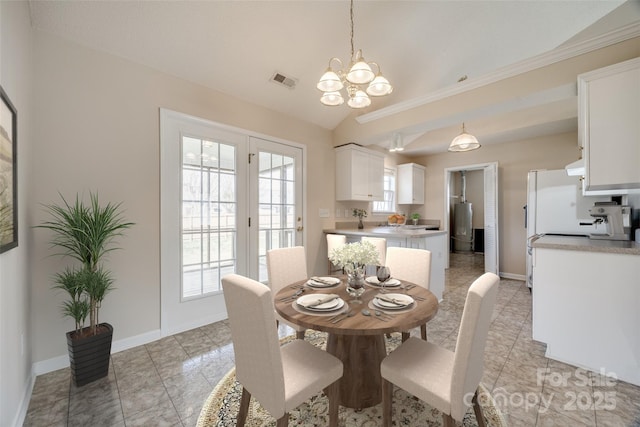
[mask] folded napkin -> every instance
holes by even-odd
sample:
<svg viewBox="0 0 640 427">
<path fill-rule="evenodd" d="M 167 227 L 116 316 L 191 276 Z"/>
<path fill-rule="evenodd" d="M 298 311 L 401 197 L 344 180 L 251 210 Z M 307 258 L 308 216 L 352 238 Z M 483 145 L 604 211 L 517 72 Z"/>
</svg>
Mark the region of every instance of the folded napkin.
<svg viewBox="0 0 640 427">
<path fill-rule="evenodd" d="M 323 294 L 325 295 L 320 295 L 316 298 L 310 298 L 310 295 L 302 301 L 298 301 L 298 304 L 306 308 L 313 308 L 332 301 L 340 297 L 339 295 L 333 294 Z"/>
<path fill-rule="evenodd" d="M 315 276 L 314 276 L 310 278 L 310 279 L 315 282 L 326 285 L 332 285 L 337 284 L 333 281 L 325 280 L 325 279 Z"/>
<path fill-rule="evenodd" d="M 399 301 L 394 298 L 390 298 L 383 295 L 377 295 L 376 298 L 383 301 L 403 307 L 409 305 L 410 303 Z"/>
</svg>

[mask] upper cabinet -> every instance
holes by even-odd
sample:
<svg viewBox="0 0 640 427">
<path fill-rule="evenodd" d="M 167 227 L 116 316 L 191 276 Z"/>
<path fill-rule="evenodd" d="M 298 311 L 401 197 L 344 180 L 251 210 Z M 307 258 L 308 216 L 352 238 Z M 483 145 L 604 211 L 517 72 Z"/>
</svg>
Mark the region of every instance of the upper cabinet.
<svg viewBox="0 0 640 427">
<path fill-rule="evenodd" d="M 613 194 L 620 194 L 635 189 L 640 189 L 640 57 L 631 60 L 579 75 L 578 80 L 579 115 L 579 140 L 584 152 L 585 167 L 584 190 L 587 194 L 591 191 L 605 192 Z"/>
<path fill-rule="evenodd" d="M 335 149 L 336 161 L 336 200 L 341 201 L 351 200 L 362 201 L 379 201 L 383 200 L 384 178 L 384 154 L 364 148 L 354 144 L 348 144 Z"/>
<path fill-rule="evenodd" d="M 425 167 L 414 163 L 398 165 L 397 170 L 398 170 L 397 191 L 398 197 L 397 204 L 424 204 L 425 182 Z"/>
</svg>

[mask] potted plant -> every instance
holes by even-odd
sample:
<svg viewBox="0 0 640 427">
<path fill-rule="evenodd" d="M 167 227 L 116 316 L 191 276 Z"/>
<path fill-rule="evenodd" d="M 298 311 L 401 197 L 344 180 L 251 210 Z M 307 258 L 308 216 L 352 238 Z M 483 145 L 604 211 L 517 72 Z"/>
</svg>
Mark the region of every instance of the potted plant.
<svg viewBox="0 0 640 427">
<path fill-rule="evenodd" d="M 353 216 L 358 218 L 358 229 L 363 229 L 364 225 L 362 219 L 367 217 L 367 211 L 364 209 L 354 208 L 353 211 Z"/>
<path fill-rule="evenodd" d="M 413 225 L 418 225 L 418 222 L 420 218 L 420 214 L 418 213 L 414 213 L 410 215 L 413 223 Z"/>
<path fill-rule="evenodd" d="M 103 263 L 105 255 L 114 249 L 113 240 L 134 224 L 122 218 L 121 203 L 101 205 L 97 194 L 90 193 L 90 204 L 85 204 L 77 194 L 75 203 L 70 204 L 61 196 L 63 203 L 44 206 L 52 218 L 36 227 L 52 230 L 53 234 L 50 244 L 60 250 L 54 255 L 67 256 L 77 261 L 79 265 L 67 268 L 54 276 L 54 288 L 64 290 L 68 296 L 62 307 L 63 314 L 74 319 L 75 329 L 66 333 L 72 375 L 75 385 L 81 386 L 108 375 L 109 362 L 113 328 L 110 324 L 99 322 L 99 310 L 105 297 L 113 288 L 113 280 L 109 271 L 105 269 Z M 84 325 L 89 316 L 89 326 Z"/>
</svg>

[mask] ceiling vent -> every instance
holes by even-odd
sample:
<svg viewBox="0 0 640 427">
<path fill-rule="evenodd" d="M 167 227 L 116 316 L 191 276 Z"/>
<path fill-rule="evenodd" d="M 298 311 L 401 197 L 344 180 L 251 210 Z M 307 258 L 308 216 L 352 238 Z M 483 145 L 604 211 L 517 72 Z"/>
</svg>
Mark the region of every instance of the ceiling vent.
<svg viewBox="0 0 640 427">
<path fill-rule="evenodd" d="M 298 80 L 294 78 L 286 76 L 283 74 L 279 72 L 275 72 L 272 76 L 270 80 L 270 81 L 280 85 L 282 85 L 290 89 L 294 89 L 296 85 Z"/>
</svg>

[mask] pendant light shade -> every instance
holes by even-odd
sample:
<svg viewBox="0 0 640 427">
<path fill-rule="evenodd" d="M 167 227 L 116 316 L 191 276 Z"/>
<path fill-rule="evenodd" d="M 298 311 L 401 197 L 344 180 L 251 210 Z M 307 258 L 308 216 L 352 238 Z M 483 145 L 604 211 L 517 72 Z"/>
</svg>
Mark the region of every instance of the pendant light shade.
<svg viewBox="0 0 640 427">
<path fill-rule="evenodd" d="M 476 137 L 470 134 L 466 133 L 464 123 L 462 125 L 462 133 L 453 139 L 447 151 L 456 152 L 461 152 L 474 150 L 480 148 L 480 145 Z"/>
<path fill-rule="evenodd" d="M 403 142 L 402 139 L 402 135 L 398 133 L 395 133 L 392 140 L 391 145 L 389 149 L 389 152 L 399 152 L 404 150 Z"/>
<path fill-rule="evenodd" d="M 344 99 L 339 91 L 335 91 L 331 92 L 324 92 L 321 98 L 321 103 L 328 106 L 336 106 L 341 105 L 344 103 Z"/>
<path fill-rule="evenodd" d="M 341 90 L 344 86 L 340 78 L 330 66 L 320 79 L 317 85 L 318 89 L 324 92 L 333 92 Z"/>
<path fill-rule="evenodd" d="M 365 108 L 371 104 L 371 100 L 364 91 L 360 90 L 361 89 L 356 89 L 351 96 L 352 91 L 351 90 L 348 102 L 348 106 L 352 108 Z"/>
<path fill-rule="evenodd" d="M 362 51 L 359 49 L 356 55 L 355 63 L 350 69 L 345 78 L 351 83 L 356 84 L 365 84 L 370 82 L 374 79 L 375 75 L 371 69 L 371 67 L 367 64 L 362 56 Z"/>
<path fill-rule="evenodd" d="M 366 91 L 368 95 L 375 96 L 384 96 L 389 94 L 392 92 L 393 88 L 386 78 L 382 74 L 378 74 L 368 86 Z"/>
</svg>

